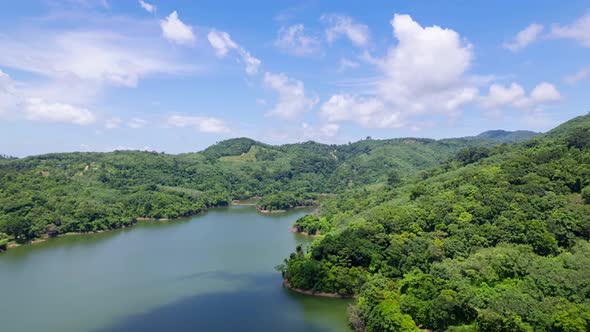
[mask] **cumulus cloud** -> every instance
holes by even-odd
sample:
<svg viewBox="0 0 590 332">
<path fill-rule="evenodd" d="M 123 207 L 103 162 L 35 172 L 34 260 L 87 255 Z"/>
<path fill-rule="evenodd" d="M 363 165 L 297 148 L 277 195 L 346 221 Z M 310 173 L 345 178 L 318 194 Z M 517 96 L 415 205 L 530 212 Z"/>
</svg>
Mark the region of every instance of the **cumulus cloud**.
<svg viewBox="0 0 590 332">
<path fill-rule="evenodd" d="M 361 96 L 346 94 L 335 94 L 321 106 L 321 115 L 331 122 L 352 121 L 366 128 L 397 128 L 408 125 L 410 117 L 427 112 L 441 112 L 452 118 L 456 117 L 464 106 L 477 100 L 479 92 L 477 82 L 467 75 L 473 58 L 472 46 L 455 31 L 437 26 L 423 27 L 412 19 L 409 15 L 400 15 L 396 14 L 391 21 L 394 35 L 398 41 L 397 45 L 390 48 L 384 58 L 374 58 L 367 54 L 363 58 L 376 66 L 381 75 L 370 83 L 376 92 L 369 96 Z"/>
<path fill-rule="evenodd" d="M 347 37 L 355 46 L 364 47 L 368 45 L 370 38 L 370 32 L 368 26 L 363 24 L 357 23 L 349 16 L 332 14 L 330 15 L 325 15 L 321 17 L 321 21 L 322 21 L 329 25 L 325 32 L 327 41 L 331 43 L 342 36 Z"/>
<path fill-rule="evenodd" d="M 253 75 L 257 74 L 261 61 L 250 54 L 250 53 L 233 41 L 228 33 L 223 31 L 212 30 L 208 33 L 207 37 L 210 44 L 214 49 L 218 57 L 222 58 L 227 56 L 231 51 L 235 51 L 238 56 L 238 61 L 244 62 L 246 73 L 249 75 Z"/>
<path fill-rule="evenodd" d="M 80 108 L 69 104 L 57 103 L 51 103 L 39 98 L 31 98 L 26 101 L 23 110 L 26 118 L 30 120 L 60 123 L 69 123 L 79 125 L 86 125 L 94 123 L 96 119 L 94 114 L 85 108 Z"/>
<path fill-rule="evenodd" d="M 135 129 L 143 128 L 147 123 L 147 121 L 141 118 L 133 117 L 131 120 L 127 122 L 127 126 L 130 128 Z"/>
<path fill-rule="evenodd" d="M 145 10 L 150 13 L 154 13 L 156 10 L 156 6 L 154 5 L 141 0 L 139 0 L 139 3 L 141 7 Z"/>
<path fill-rule="evenodd" d="M 378 95 L 396 109 L 411 113 L 420 113 L 428 110 L 435 111 L 443 111 L 452 116 L 461 107 L 475 100 L 477 96 L 478 90 L 466 76 L 467 71 L 470 67 L 473 57 L 472 46 L 463 40 L 457 32 L 437 26 L 423 27 L 412 19 L 409 15 L 396 15 L 391 22 L 395 36 L 398 41 L 397 46 L 390 48 L 386 57 L 376 62 L 385 77 L 377 82 Z"/>
<path fill-rule="evenodd" d="M 509 107 L 530 110 L 561 100 L 560 92 L 551 84 L 546 82 L 540 83 L 527 94 L 521 86 L 515 83 L 508 86 L 492 83 L 486 96 L 480 96 L 480 88 L 490 83 L 490 79 L 483 80 L 469 73 L 474 56 L 472 45 L 453 30 L 437 26 L 423 27 L 409 16 L 396 14 L 391 21 L 394 36 L 398 41 L 396 45 L 391 47 L 383 58 L 373 58 L 367 51 L 363 59 L 376 66 L 381 75 L 367 83 L 373 90 L 364 95 L 341 93 L 334 94 L 320 107 L 320 116 L 329 123 L 352 122 L 366 128 L 415 128 L 418 117 L 435 113 L 446 115 L 451 120 L 459 116 L 464 108 L 469 105 L 478 105 L 487 110 Z M 521 46 L 525 38 L 518 38 Z"/>
<path fill-rule="evenodd" d="M 590 73 L 590 68 L 588 67 L 584 67 L 574 73 L 564 76 L 563 80 L 568 84 L 573 85 L 587 78 Z"/>
<path fill-rule="evenodd" d="M 408 15 L 395 15 L 391 22 L 395 36 L 399 42 L 397 46 L 391 49 L 381 67 L 388 78 L 382 83 L 384 92 L 390 88 L 399 94 L 384 93 L 384 95 L 395 101 L 405 100 L 407 95 L 416 96 L 444 91 L 461 81 L 465 73 L 470 66 L 473 57 L 472 46 L 462 40 L 458 33 L 452 30 L 434 26 L 425 28 L 416 22 Z"/>
<path fill-rule="evenodd" d="M 401 112 L 393 110 L 387 108 L 385 103 L 379 99 L 374 97 L 363 97 L 346 94 L 338 94 L 333 96 L 321 106 L 320 114 L 322 118 L 330 122 L 335 123 L 349 121 L 356 123 L 365 128 L 400 128 L 404 123 Z"/>
<path fill-rule="evenodd" d="M 286 119 L 294 119 L 298 117 L 302 114 L 312 109 L 312 107 L 318 102 L 317 98 L 308 98 L 305 93 L 304 85 L 301 81 L 289 78 L 285 74 L 281 73 L 278 74 L 266 72 L 264 76 L 264 84 L 269 88 L 277 92 L 278 96 L 277 102 L 271 110 L 266 114 L 282 117 Z"/>
<path fill-rule="evenodd" d="M 517 33 L 517 34 L 512 41 L 503 44 L 503 47 L 513 52 L 517 52 L 523 49 L 537 40 L 545 28 L 539 24 L 531 24 L 523 30 Z"/>
<path fill-rule="evenodd" d="M 484 108 L 491 109 L 498 109 L 507 107 L 531 110 L 546 104 L 552 103 L 561 100 L 561 95 L 554 85 L 546 82 L 542 82 L 535 86 L 528 96 L 527 95 L 523 87 L 516 83 L 513 83 L 509 86 L 504 86 L 500 84 L 492 84 L 489 88 L 488 95 L 481 97 L 480 103 Z"/>
<path fill-rule="evenodd" d="M 321 43 L 319 38 L 305 33 L 305 29 L 303 24 L 297 24 L 288 27 L 284 27 L 279 30 L 277 39 L 275 41 L 275 45 L 286 53 L 298 56 L 307 56 L 321 54 Z"/>
<path fill-rule="evenodd" d="M 509 105 L 513 106 L 522 105 L 523 99 L 526 99 L 524 89 L 518 83 L 513 83 L 509 86 L 504 86 L 500 84 L 492 84 L 489 88 L 488 95 L 481 98 L 481 105 L 486 108 L 491 109 L 495 109 Z"/>
<path fill-rule="evenodd" d="M 192 45 L 195 43 L 196 39 L 191 26 L 184 23 L 180 20 L 176 11 L 174 11 L 163 20 L 160 21 L 160 26 L 162 30 L 163 36 L 167 39 L 175 43 L 182 45 Z"/>
<path fill-rule="evenodd" d="M 547 82 L 543 82 L 534 87 L 530 95 L 530 99 L 535 103 L 539 104 L 544 103 L 555 102 L 561 100 L 561 96 L 555 86 Z"/>
<path fill-rule="evenodd" d="M 188 127 L 192 127 L 196 128 L 199 132 L 204 133 L 225 133 L 230 132 L 230 128 L 223 120 L 213 117 L 191 116 L 173 115 L 168 118 L 168 125 L 181 128 Z"/>
<path fill-rule="evenodd" d="M 562 39 L 569 39 L 573 40 L 577 42 L 584 47 L 590 48 L 590 12 L 589 12 L 572 23 L 564 26 L 556 25 L 553 26 L 550 33 L 550 37 Z"/>
</svg>

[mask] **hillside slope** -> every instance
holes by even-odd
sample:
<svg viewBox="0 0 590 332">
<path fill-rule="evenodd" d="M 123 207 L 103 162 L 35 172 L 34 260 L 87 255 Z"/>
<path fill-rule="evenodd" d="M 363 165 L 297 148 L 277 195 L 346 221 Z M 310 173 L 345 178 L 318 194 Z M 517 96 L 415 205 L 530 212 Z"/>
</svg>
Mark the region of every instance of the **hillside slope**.
<svg viewBox="0 0 590 332">
<path fill-rule="evenodd" d="M 387 185 L 352 190 L 324 203 L 319 216 L 306 217 L 295 224 L 303 230 L 332 230 L 326 235 L 320 236 L 306 254 L 299 247 L 280 269 L 293 287 L 317 291 L 358 295 L 357 304 L 351 312 L 351 323 L 360 331 L 416 331 L 418 326 L 438 331 L 586 331 L 590 328 L 590 172 L 590 114 L 575 119 L 529 141 L 515 146 L 499 146 L 482 153 L 458 154 L 457 158 L 425 172 L 407 183 L 393 181 Z"/>
</svg>

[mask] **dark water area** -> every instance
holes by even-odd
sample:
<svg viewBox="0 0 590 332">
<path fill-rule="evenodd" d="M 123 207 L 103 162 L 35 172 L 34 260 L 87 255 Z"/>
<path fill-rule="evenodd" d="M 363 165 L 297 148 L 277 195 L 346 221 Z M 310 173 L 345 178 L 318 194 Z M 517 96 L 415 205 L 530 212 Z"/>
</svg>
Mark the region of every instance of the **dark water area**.
<svg viewBox="0 0 590 332">
<path fill-rule="evenodd" d="M 145 331 L 348 331 L 346 312 L 349 300 L 312 297 L 294 293 L 282 287 L 280 274 L 273 269 L 300 243 L 307 244 L 311 239 L 289 232 L 292 223 L 307 211 L 297 210 L 281 214 L 259 214 L 252 206 L 234 206 L 225 208 L 214 209 L 205 214 L 186 219 L 169 222 L 143 222 L 132 228 L 107 233 L 59 237 L 43 243 L 15 248 L 0 255 L 0 330 L 5 331 L 90 331 L 94 332 Z"/>
</svg>

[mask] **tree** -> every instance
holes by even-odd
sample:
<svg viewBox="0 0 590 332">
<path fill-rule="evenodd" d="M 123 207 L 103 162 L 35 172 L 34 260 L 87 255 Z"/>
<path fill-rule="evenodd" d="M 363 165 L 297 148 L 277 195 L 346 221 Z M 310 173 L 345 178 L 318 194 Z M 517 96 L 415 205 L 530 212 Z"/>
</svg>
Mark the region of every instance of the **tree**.
<svg viewBox="0 0 590 332">
<path fill-rule="evenodd" d="M 368 317 L 366 327 L 368 332 L 413 332 L 418 331 L 418 328 L 410 315 L 402 313 L 398 303 L 392 299 L 386 299 L 378 304 L 371 312 Z"/>
<path fill-rule="evenodd" d="M 13 236 L 15 240 L 20 241 L 25 241 L 35 237 L 35 235 L 31 228 L 32 224 L 31 219 L 14 216 L 6 219 L 4 221 L 0 220 L 0 232 L 2 232 Z"/>
<path fill-rule="evenodd" d="M 481 159 L 486 158 L 491 154 L 489 148 L 483 147 L 469 147 L 463 149 L 459 151 L 455 157 L 455 159 L 465 165 L 477 162 Z"/>
<path fill-rule="evenodd" d="M 397 187 L 400 182 L 401 182 L 401 178 L 397 170 L 394 169 L 390 171 L 387 176 L 387 183 L 389 186 L 389 187 L 393 188 Z"/>
<path fill-rule="evenodd" d="M 585 186 L 587 187 L 583 188 L 581 193 L 584 200 L 585 200 L 586 204 L 590 204 L 590 186 Z"/>
</svg>

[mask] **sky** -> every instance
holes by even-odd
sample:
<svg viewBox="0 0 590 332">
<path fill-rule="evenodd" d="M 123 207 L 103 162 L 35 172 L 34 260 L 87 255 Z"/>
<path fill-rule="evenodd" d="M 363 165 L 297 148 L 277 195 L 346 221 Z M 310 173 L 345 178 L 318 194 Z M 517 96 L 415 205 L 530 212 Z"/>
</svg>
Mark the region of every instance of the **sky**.
<svg viewBox="0 0 590 332">
<path fill-rule="evenodd" d="M 5 3 L 0 14 L 0 153 L 19 157 L 52 152 L 134 150 L 146 150 L 172 153 L 195 152 L 224 139 L 244 136 L 275 145 L 312 140 L 327 143 L 343 144 L 365 138 L 423 137 L 436 138 L 469 136 L 493 129 L 546 131 L 564 121 L 590 112 L 590 1 L 362 1 L 297 1 L 24 0 Z"/>
</svg>

